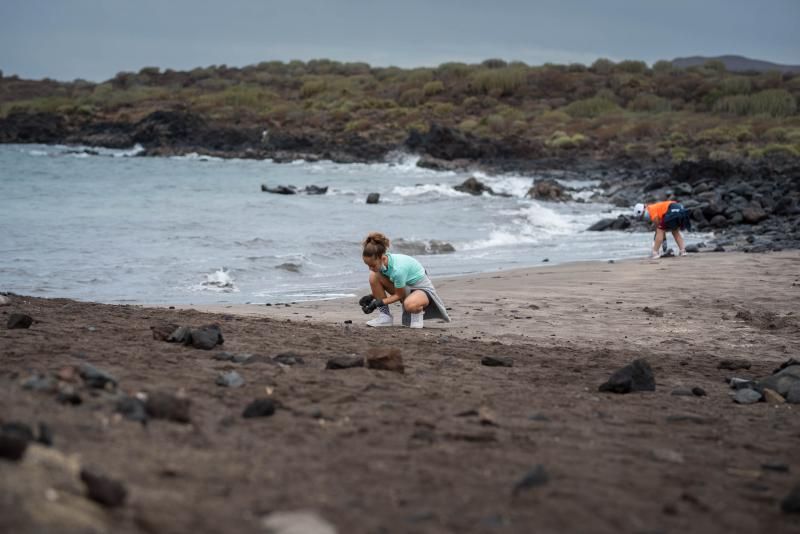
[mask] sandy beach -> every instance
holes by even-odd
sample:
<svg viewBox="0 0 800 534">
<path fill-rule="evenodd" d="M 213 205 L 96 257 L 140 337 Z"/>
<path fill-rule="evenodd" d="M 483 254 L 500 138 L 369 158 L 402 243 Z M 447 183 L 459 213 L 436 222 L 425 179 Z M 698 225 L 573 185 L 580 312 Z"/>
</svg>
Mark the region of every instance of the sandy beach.
<svg viewBox="0 0 800 534">
<path fill-rule="evenodd" d="M 764 254 L 704 253 L 682 258 L 575 263 L 434 280 L 454 322 L 427 322 L 419 332 L 401 327 L 368 329 L 356 298 L 267 306 L 159 307 L 121 306 L 9 295 L 10 304 L 0 307 L 4 325 L 13 312 L 28 314 L 35 320 L 29 329 L 0 328 L 0 424 L 23 423 L 35 430 L 42 424 L 52 433 L 52 447 L 31 444 L 20 461 L 0 460 L 0 530 L 7 532 L 277 532 L 276 514 L 296 510 L 313 512 L 333 533 L 444 532 L 800 532 L 800 515 L 783 512 L 780 504 L 800 481 L 800 420 L 797 403 L 734 404 L 726 378 L 764 378 L 789 359 L 800 356 L 800 251 Z M 597 391 L 614 371 L 640 357 L 650 363 L 656 389 L 622 395 Z M 146 424 L 119 414 L 121 399 L 154 398 L 159 392 L 175 397 L 185 412 L 178 422 L 148 408 Z M 225 344 L 202 350 L 156 338 L 176 326 L 199 327 L 218 323 Z M 119 481 L 127 497 L 116 507 L 86 498 L 81 469 Z M 330 360 L 392 358 L 402 357 L 403 373 L 364 367 L 330 370 Z M 243 418 L 244 408 L 256 398 L 271 400 L 275 413 Z M 98 388 L 89 384 L 86 363 L 114 378 Z M 235 370 L 245 381 L 240 387 L 218 386 L 217 377 Z M 706 395 L 675 394 L 700 387 Z M 484 365 L 487 356 L 507 365 Z"/>
</svg>

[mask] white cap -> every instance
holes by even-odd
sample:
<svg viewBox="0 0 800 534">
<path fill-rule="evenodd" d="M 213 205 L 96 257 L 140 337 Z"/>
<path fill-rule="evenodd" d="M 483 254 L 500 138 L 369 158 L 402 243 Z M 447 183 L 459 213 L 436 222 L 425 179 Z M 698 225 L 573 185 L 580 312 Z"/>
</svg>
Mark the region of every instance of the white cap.
<svg viewBox="0 0 800 534">
<path fill-rule="evenodd" d="M 642 203 L 637 203 L 634 207 L 633 212 L 634 217 L 637 219 L 643 218 L 642 217 L 645 211 L 645 205 Z"/>
</svg>

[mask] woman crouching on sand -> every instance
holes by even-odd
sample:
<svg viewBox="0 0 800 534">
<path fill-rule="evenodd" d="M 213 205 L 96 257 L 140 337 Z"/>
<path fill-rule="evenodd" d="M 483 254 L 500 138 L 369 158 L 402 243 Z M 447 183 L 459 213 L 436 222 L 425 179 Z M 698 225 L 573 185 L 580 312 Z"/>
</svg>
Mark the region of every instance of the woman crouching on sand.
<svg viewBox="0 0 800 534">
<path fill-rule="evenodd" d="M 406 255 L 387 252 L 390 245 L 389 239 L 381 233 L 373 232 L 368 235 L 363 243 L 362 259 L 370 271 L 369 279 L 371 294 L 361 298 L 359 302 L 364 312 L 368 314 L 378 309 L 379 315 L 365 324 L 372 327 L 393 326 L 393 320 L 389 305 L 401 301 L 403 306 L 402 325 L 414 328 L 423 328 L 423 320 L 438 318 L 450 323 L 447 312 L 424 268 L 415 258 Z"/>
</svg>

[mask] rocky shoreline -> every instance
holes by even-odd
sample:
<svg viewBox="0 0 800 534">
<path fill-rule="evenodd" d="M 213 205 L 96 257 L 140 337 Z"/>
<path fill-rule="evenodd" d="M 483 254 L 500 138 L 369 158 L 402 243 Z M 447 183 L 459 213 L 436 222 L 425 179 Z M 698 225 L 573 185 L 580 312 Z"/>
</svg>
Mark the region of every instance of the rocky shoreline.
<svg viewBox="0 0 800 534">
<path fill-rule="evenodd" d="M 752 252 L 800 248 L 800 158 L 775 158 L 752 161 L 703 160 L 674 163 L 668 160 L 634 159 L 620 154 L 571 152 L 567 155 L 553 155 L 543 147 L 515 138 L 495 140 L 476 137 L 453 128 L 433 124 L 425 134 L 413 130 L 404 141 L 390 143 L 369 139 L 354 133 L 337 135 L 321 132 L 288 132 L 213 124 L 201 116 L 187 111 L 154 111 L 138 122 L 95 122 L 78 120 L 62 114 L 15 112 L 0 120 L 0 143 L 61 143 L 94 147 L 125 148 L 138 144 L 144 148 L 140 156 L 166 156 L 199 153 L 226 158 L 271 159 L 276 162 L 331 160 L 340 163 L 369 163 L 383 161 L 393 152 L 404 151 L 420 154 L 419 166 L 440 170 L 482 170 L 489 173 L 512 172 L 535 173 L 548 179 L 536 181 L 540 190 L 532 189 L 530 196 L 539 200 L 560 201 L 569 199 L 569 192 L 552 185 L 567 172 L 577 177 L 600 180 L 600 192 L 589 200 L 627 207 L 642 202 L 675 199 L 691 210 L 694 230 L 714 233 L 714 238 L 693 250 L 736 250 Z M 590 230 L 648 231 L 647 226 L 624 216 L 598 221 Z M 483 192 L 481 183 L 465 183 L 468 192 Z"/>
</svg>

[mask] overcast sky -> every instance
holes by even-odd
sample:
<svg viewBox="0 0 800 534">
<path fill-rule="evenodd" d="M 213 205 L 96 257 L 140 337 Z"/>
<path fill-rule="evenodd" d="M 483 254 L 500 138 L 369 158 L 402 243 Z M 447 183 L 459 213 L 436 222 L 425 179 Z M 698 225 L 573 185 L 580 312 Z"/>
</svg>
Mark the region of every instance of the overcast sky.
<svg viewBox="0 0 800 534">
<path fill-rule="evenodd" d="M 0 0 L 0 71 L 29 78 L 106 80 L 120 71 L 136 71 L 147 65 L 181 70 L 211 65 L 245 66 L 263 61 L 324 58 L 346 61 L 363 61 L 375 66 L 434 66 L 448 61 L 479 62 L 490 57 L 523 61 L 529 64 L 581 62 L 588 65 L 599 57 L 653 61 L 691 55 L 735 54 L 786 64 L 800 64 L 800 0 L 393 0 Z"/>
</svg>

